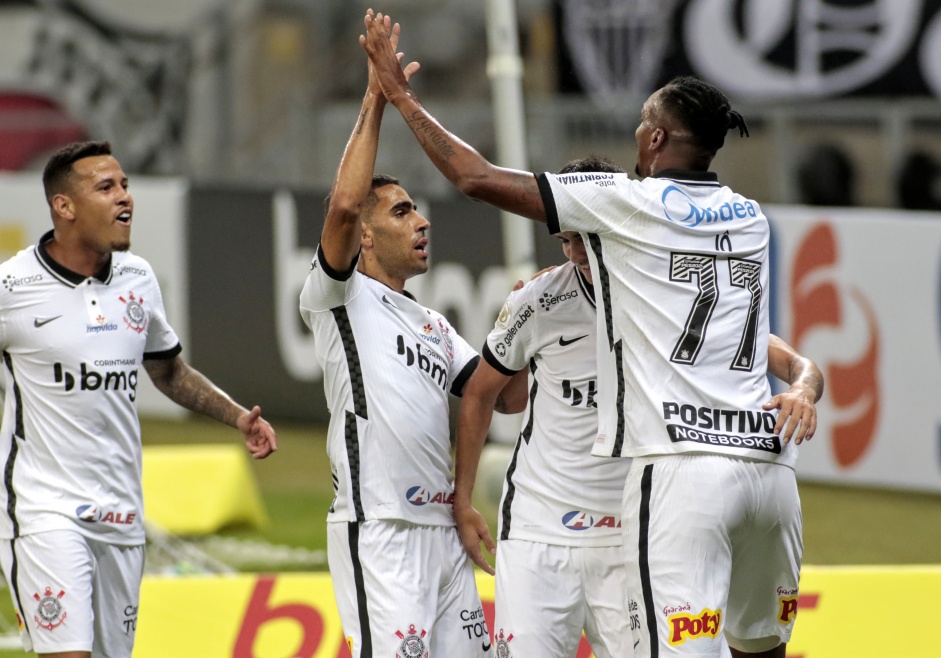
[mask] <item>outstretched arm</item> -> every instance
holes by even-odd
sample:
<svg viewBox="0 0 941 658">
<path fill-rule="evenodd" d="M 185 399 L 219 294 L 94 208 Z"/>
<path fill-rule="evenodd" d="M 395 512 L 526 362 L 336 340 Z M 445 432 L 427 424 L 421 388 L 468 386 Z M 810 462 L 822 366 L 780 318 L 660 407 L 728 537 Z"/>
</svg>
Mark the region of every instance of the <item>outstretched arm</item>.
<svg viewBox="0 0 941 658">
<path fill-rule="evenodd" d="M 492 576 L 495 572 L 484 556 L 480 545 L 482 541 L 492 555 L 496 547 L 485 518 L 472 506 L 472 496 L 479 462 L 491 421 L 494 406 L 500 393 L 512 378 L 499 372 L 482 359 L 464 389 L 459 414 L 455 468 L 455 494 L 453 506 L 454 517 L 463 546 L 474 563 Z"/>
<path fill-rule="evenodd" d="M 542 222 L 546 222 L 546 214 L 535 176 L 531 173 L 494 166 L 473 148 L 448 131 L 424 108 L 411 88 L 390 42 L 387 21 L 381 20 L 381 14 L 374 16 L 370 12 L 365 16 L 366 35 L 360 37 L 360 42 L 368 54 L 385 97 L 398 109 L 428 156 L 443 175 L 463 193 L 476 200 L 484 201 L 501 209 Z"/>
<path fill-rule="evenodd" d="M 256 406 L 250 411 L 239 405 L 201 373 L 184 362 L 180 356 L 169 359 L 152 359 L 144 361 L 144 367 L 155 385 L 164 395 L 185 408 L 205 415 L 240 430 L 245 438 L 246 447 L 255 459 L 262 459 L 277 450 L 276 434 L 270 424 L 261 417 L 260 407 Z"/>
<path fill-rule="evenodd" d="M 822 396 L 824 388 L 824 378 L 822 373 L 813 361 L 800 355 L 793 347 L 774 334 L 769 334 L 768 369 L 770 374 L 783 381 L 790 384 L 790 388 L 783 393 L 775 396 L 762 407 L 766 410 L 776 409 L 780 410 L 774 432 L 779 435 L 784 430 L 782 439 L 786 443 L 793 438 L 795 445 L 812 438 L 816 429 L 816 412 L 815 403 Z"/>
<path fill-rule="evenodd" d="M 369 82 L 360 113 L 339 165 L 332 187 L 321 240 L 322 254 L 331 268 L 338 272 L 348 272 L 359 251 L 362 237 L 361 211 L 371 189 L 383 111 L 387 103 L 375 75 L 373 66 L 369 64 Z M 420 68 L 417 63 L 412 63 L 403 71 L 399 63 L 401 56 L 394 54 L 400 32 L 399 24 L 389 27 L 389 19 L 380 15 L 374 19 L 384 25 L 386 45 L 392 50 L 397 67 L 405 79 Z"/>
</svg>

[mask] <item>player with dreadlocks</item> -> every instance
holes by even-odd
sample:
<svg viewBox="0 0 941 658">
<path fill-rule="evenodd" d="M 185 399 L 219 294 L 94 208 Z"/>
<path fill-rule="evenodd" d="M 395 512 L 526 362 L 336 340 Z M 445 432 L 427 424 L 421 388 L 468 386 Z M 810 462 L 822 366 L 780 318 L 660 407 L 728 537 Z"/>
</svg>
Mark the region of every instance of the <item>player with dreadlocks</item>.
<svg viewBox="0 0 941 658">
<path fill-rule="evenodd" d="M 627 605 L 638 656 L 716 656 L 783 658 L 796 614 L 801 553 L 801 514 L 795 474 L 796 446 L 815 431 L 815 403 L 822 384 L 819 373 L 794 363 L 790 390 L 773 398 L 768 381 L 769 224 L 758 203 L 721 185 L 709 167 L 730 128 L 747 135 L 745 123 L 718 88 L 691 77 L 673 80 L 645 101 L 636 135 L 638 182 L 623 174 L 535 174 L 496 167 L 442 126 L 421 104 L 405 78 L 382 24 L 367 15 L 365 45 L 384 95 L 399 111 L 434 164 L 464 194 L 547 225 L 551 234 L 572 230 L 586 235 L 598 304 L 598 434 L 593 454 L 634 458 L 625 488 L 622 511 L 628 583 Z"/>
</svg>

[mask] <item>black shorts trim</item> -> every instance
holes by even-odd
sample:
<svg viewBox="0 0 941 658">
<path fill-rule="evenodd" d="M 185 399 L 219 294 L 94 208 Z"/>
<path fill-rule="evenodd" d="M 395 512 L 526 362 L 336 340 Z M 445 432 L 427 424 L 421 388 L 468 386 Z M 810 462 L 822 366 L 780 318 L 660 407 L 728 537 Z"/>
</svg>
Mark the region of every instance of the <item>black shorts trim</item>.
<svg viewBox="0 0 941 658">
<path fill-rule="evenodd" d="M 653 464 L 648 464 L 644 469 L 641 481 L 641 499 L 639 519 L 639 567 L 646 622 L 649 638 L 651 658 L 659 658 L 659 640 L 657 630 L 657 619 L 654 605 L 649 568 L 649 542 L 650 504 L 652 485 Z"/>
<path fill-rule="evenodd" d="M 359 658 L 373 658 L 373 652 L 366 594 L 362 566 L 360 561 L 358 544 L 360 523 L 348 523 L 349 546 L 356 594 L 361 641 Z"/>
</svg>

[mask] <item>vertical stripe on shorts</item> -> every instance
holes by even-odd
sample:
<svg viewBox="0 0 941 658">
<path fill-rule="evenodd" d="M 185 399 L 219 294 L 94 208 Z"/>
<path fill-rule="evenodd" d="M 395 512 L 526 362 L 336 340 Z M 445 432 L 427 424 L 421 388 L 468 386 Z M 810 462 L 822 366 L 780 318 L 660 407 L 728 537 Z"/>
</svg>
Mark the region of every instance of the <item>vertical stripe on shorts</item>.
<svg viewBox="0 0 941 658">
<path fill-rule="evenodd" d="M 659 640 L 657 630 L 657 620 L 654 606 L 648 561 L 650 513 L 650 500 L 651 496 L 653 464 L 648 464 L 644 469 L 641 482 L 641 502 L 639 520 L 639 566 L 644 606 L 650 646 L 650 658 L 659 658 Z"/>
<path fill-rule="evenodd" d="M 360 633 L 360 649 L 359 658 L 373 658 L 373 652 L 369 619 L 363 573 L 359 555 L 359 546 L 358 548 L 360 524 L 354 522 L 348 524 L 350 553 L 353 571 L 357 602 Z"/>
</svg>

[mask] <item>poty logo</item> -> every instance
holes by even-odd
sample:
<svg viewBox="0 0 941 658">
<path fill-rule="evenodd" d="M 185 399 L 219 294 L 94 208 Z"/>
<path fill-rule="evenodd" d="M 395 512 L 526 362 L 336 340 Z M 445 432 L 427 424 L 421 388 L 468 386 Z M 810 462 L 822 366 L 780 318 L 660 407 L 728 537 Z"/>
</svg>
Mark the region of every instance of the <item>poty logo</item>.
<svg viewBox="0 0 941 658">
<path fill-rule="evenodd" d="M 722 612 L 708 609 L 703 609 L 696 617 L 686 613 L 673 615 L 668 618 L 669 632 L 669 645 L 674 646 L 682 645 L 688 640 L 694 640 L 706 637 L 715 639 L 720 631 Z"/>
<path fill-rule="evenodd" d="M 415 506 L 423 506 L 427 504 L 444 504 L 449 505 L 453 504 L 454 495 L 453 492 L 444 492 L 440 491 L 433 494 L 421 485 L 417 485 L 409 488 L 406 492 L 406 498 L 409 503 Z"/>
<path fill-rule="evenodd" d="M 570 530 L 579 531 L 583 531 L 592 528 L 621 528 L 621 521 L 617 516 L 611 515 L 607 515 L 603 516 L 596 522 L 593 516 L 588 513 L 578 510 L 565 513 L 561 519 L 562 525 Z"/>
<path fill-rule="evenodd" d="M 796 616 L 798 609 L 798 597 L 793 596 L 791 597 L 779 597 L 779 608 L 778 622 L 784 625 L 790 624 Z"/>
<path fill-rule="evenodd" d="M 878 378 L 880 350 L 880 335 L 875 313 L 864 292 L 855 286 L 842 284 L 839 277 L 837 242 L 832 225 L 820 224 L 808 232 L 796 250 L 791 275 L 792 342 L 799 351 L 804 348 L 804 340 L 812 330 L 820 328 L 850 332 L 861 328 L 865 335 L 865 342 L 851 359 L 842 358 L 826 367 L 826 385 L 833 405 L 832 450 L 837 464 L 844 468 L 852 466 L 863 458 L 874 440 L 878 422 L 881 400 Z M 846 317 L 847 309 L 860 318 L 860 322 Z"/>
<path fill-rule="evenodd" d="M 578 290 L 576 289 L 557 295 L 553 295 L 550 293 L 544 293 L 539 299 L 539 304 L 545 311 L 549 311 L 554 306 L 568 300 L 576 298 L 578 295 Z"/>
<path fill-rule="evenodd" d="M 694 227 L 702 223 L 728 222 L 734 219 L 755 218 L 758 214 L 755 203 L 749 200 L 722 203 L 718 208 L 707 207 L 703 209 L 695 204 L 685 191 L 674 185 L 669 185 L 664 191 L 661 198 L 664 215 L 670 221 L 687 226 Z"/>
</svg>

